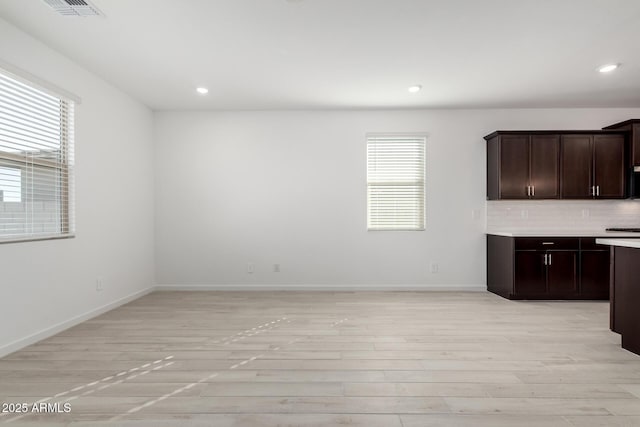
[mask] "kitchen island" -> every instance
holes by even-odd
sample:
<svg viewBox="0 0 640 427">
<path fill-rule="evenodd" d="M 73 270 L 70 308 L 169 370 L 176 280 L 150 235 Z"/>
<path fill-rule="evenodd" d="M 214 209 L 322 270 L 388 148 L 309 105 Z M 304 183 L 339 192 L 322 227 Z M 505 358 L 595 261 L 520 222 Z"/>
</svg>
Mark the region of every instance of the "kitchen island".
<svg viewBox="0 0 640 427">
<path fill-rule="evenodd" d="M 611 317 L 610 324 L 611 330 L 620 334 L 622 338 L 622 347 L 636 354 L 640 354 L 640 238 L 619 238 L 615 239 L 605 238 L 597 238 L 596 244 L 611 246 L 610 283 L 610 305 Z"/>
</svg>

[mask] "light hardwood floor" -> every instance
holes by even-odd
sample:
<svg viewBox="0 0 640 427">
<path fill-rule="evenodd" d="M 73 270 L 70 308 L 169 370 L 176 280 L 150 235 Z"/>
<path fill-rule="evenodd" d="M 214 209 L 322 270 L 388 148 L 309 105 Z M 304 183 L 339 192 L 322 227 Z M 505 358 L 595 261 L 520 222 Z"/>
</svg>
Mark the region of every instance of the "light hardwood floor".
<svg viewBox="0 0 640 427">
<path fill-rule="evenodd" d="M 0 401 L 7 403 L 70 403 L 72 412 L 56 414 L 1 414 L 0 425 L 77 426 L 111 425 L 134 426 L 332 426 L 395 427 L 454 426 L 492 427 L 511 426 L 640 426 L 640 357 L 621 349 L 619 336 L 608 330 L 608 302 L 514 302 L 486 293 L 440 292 L 156 292 L 0 360 Z"/>
</svg>

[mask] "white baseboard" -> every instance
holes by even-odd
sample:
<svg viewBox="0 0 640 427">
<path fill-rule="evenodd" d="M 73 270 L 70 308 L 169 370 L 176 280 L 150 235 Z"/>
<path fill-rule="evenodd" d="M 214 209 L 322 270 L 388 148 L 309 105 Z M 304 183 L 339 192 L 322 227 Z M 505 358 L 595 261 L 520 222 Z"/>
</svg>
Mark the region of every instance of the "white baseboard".
<svg viewBox="0 0 640 427">
<path fill-rule="evenodd" d="M 342 284 L 344 285 L 326 284 L 324 285 L 316 284 L 235 284 L 231 285 L 227 284 L 201 284 L 197 285 L 189 284 L 182 285 L 176 284 L 166 284 L 162 285 L 156 285 L 155 290 L 160 291 L 343 291 L 347 292 L 354 291 L 439 291 L 443 292 L 452 291 L 464 291 L 481 292 L 486 291 L 486 285 L 482 284 L 464 285 L 425 284 L 421 285 L 362 285 L 358 284 L 354 285 Z"/>
<path fill-rule="evenodd" d="M 42 340 L 52 336 L 78 324 L 132 301 L 141 297 L 153 291 L 155 287 L 150 287 L 117 300 L 75 317 L 42 330 L 38 332 L 0 347 L 0 358 Z"/>
</svg>

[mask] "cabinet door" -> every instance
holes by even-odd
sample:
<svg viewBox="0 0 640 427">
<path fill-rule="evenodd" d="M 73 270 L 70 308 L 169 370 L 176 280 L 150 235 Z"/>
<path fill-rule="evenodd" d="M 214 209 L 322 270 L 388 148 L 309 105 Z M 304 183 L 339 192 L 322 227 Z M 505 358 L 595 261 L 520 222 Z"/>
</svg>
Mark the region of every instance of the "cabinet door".
<svg viewBox="0 0 640 427">
<path fill-rule="evenodd" d="M 597 187 L 597 197 L 606 198 L 625 198 L 625 163 L 624 136 L 620 135 L 595 135 L 593 140 L 594 152 L 594 183 Z"/>
<path fill-rule="evenodd" d="M 592 135 L 563 135 L 561 139 L 561 177 L 560 181 L 561 191 L 561 198 L 570 198 L 584 199 L 592 197 L 591 189 L 592 185 Z"/>
<path fill-rule="evenodd" d="M 544 258 L 545 252 L 541 251 L 515 251 L 515 273 L 514 271 L 515 280 L 514 287 L 516 296 L 526 298 L 546 295 L 547 291 L 546 282 L 546 267 L 544 263 Z"/>
<path fill-rule="evenodd" d="M 640 166 L 640 123 L 634 123 L 632 126 L 631 138 L 632 156 L 632 160 L 633 166 Z"/>
<path fill-rule="evenodd" d="M 610 277 L 610 252 L 607 250 L 602 250 L 598 251 L 581 251 L 581 264 L 580 270 L 581 284 L 581 296 L 590 299 L 608 299 L 609 295 Z"/>
<path fill-rule="evenodd" d="M 524 199 L 528 198 L 527 188 L 529 184 L 529 135 L 501 135 L 500 150 L 500 198 L 505 199 Z"/>
<path fill-rule="evenodd" d="M 487 200 L 500 200 L 499 168 L 500 164 L 499 155 L 500 157 L 499 137 L 495 136 L 487 141 L 487 153 L 486 162 L 487 168 L 486 175 L 487 181 L 486 192 Z"/>
<path fill-rule="evenodd" d="M 559 157 L 560 139 L 559 135 L 532 135 L 530 145 L 530 184 L 533 188 L 532 193 L 532 198 L 541 199 L 558 198 L 559 194 Z"/>
<path fill-rule="evenodd" d="M 549 295 L 557 297 L 568 297 L 575 296 L 578 291 L 577 268 L 577 263 L 578 251 L 550 251 L 546 253 L 548 257 L 547 268 L 547 275 Z"/>
</svg>

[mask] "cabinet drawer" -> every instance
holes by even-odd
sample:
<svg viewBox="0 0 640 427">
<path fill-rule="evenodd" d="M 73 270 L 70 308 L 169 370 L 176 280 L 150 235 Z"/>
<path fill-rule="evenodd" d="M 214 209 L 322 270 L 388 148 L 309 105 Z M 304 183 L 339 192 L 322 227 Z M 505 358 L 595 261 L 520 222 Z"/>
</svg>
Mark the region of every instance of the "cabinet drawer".
<svg viewBox="0 0 640 427">
<path fill-rule="evenodd" d="M 596 238 L 594 237 L 586 237 L 580 239 L 581 243 L 581 250 L 594 250 L 609 251 L 609 246 L 605 245 L 600 245 L 595 242 Z"/>
<path fill-rule="evenodd" d="M 550 238 L 532 237 L 520 237 L 515 239 L 515 250 L 554 250 L 579 249 L 579 238 L 560 238 L 554 237 Z"/>
</svg>

